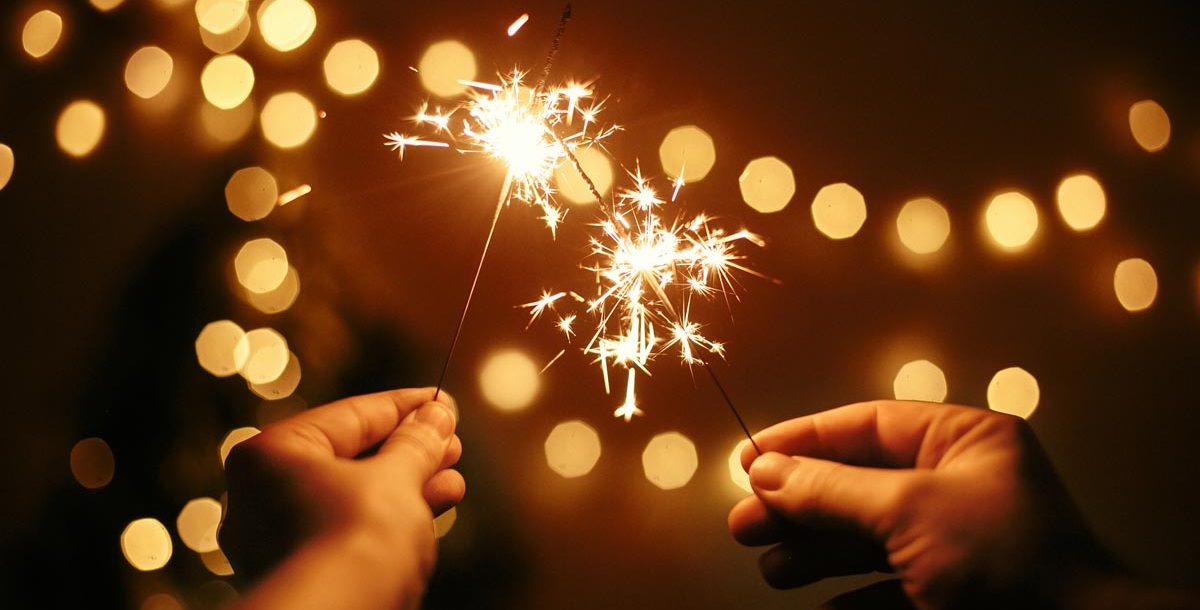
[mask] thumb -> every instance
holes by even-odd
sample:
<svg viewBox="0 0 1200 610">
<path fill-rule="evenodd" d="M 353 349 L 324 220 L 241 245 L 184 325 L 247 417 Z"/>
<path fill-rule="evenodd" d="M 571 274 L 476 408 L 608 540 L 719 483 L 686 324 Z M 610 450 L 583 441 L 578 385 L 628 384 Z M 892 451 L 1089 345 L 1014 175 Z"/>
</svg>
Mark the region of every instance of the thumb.
<svg viewBox="0 0 1200 610">
<path fill-rule="evenodd" d="M 749 470 L 750 480 L 754 492 L 769 509 L 786 519 L 797 522 L 831 520 L 850 524 L 883 540 L 889 534 L 904 492 L 909 489 L 910 474 L 903 471 L 856 467 L 815 458 L 786 456 L 779 453 L 769 452 L 755 459 Z"/>
<path fill-rule="evenodd" d="M 423 486 L 440 468 L 454 433 L 455 419 L 449 408 L 438 402 L 428 402 L 409 414 L 389 435 L 373 459 L 384 464 L 401 476 L 407 475 L 419 487 Z"/>
</svg>

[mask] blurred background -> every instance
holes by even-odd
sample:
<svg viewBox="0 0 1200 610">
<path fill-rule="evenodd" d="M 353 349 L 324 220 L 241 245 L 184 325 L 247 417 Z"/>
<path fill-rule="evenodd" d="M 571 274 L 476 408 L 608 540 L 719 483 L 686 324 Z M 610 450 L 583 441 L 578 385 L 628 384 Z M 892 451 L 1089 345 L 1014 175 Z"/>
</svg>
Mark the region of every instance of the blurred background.
<svg viewBox="0 0 1200 610">
<path fill-rule="evenodd" d="M 759 233 L 767 247 L 745 251 L 752 267 L 782 283 L 742 275 L 737 299 L 699 303 L 691 313 L 728 352 L 712 364 L 752 429 L 852 401 L 897 397 L 971 404 L 1027 417 L 1103 542 L 1137 571 L 1162 582 L 1195 587 L 1200 570 L 1196 395 L 1200 392 L 1200 20 L 1189 2 L 1089 3 L 585 2 L 576 2 L 549 80 L 588 82 L 591 103 L 606 99 L 599 121 L 624 127 L 584 159 L 601 188 L 624 188 L 635 160 L 664 194 L 682 172 L 679 213 L 709 212 L 724 226 Z M 5 607 L 219 608 L 238 595 L 215 538 L 223 501 L 222 458 L 228 447 L 281 417 L 349 394 L 436 382 L 487 230 L 504 169 L 483 157 L 409 146 L 402 161 L 382 146 L 385 131 L 427 135 L 408 120 L 426 99 L 446 107 L 464 99 L 461 79 L 491 82 L 514 66 L 540 71 L 562 12 L 561 2 L 334 2 L 327 0 L 13 0 L 0 8 L 0 200 L 8 229 L 0 250 L 5 282 L 3 591 Z M 468 498 L 438 522 L 442 553 L 427 608 L 810 607 L 874 577 L 839 579 L 791 592 L 770 591 L 757 576 L 756 550 L 740 548 L 728 537 L 724 518 L 746 484 L 730 457 L 744 437 L 707 377 L 665 354 L 639 383 L 640 418 L 614 419 L 624 378 L 606 395 L 599 368 L 556 330 L 550 315 L 527 329 L 529 303 L 546 290 L 593 286 L 580 266 L 598 213 L 566 175 L 556 183 L 568 213 L 555 239 L 524 203 L 504 211 L 446 382 L 460 408 Z"/>
</svg>

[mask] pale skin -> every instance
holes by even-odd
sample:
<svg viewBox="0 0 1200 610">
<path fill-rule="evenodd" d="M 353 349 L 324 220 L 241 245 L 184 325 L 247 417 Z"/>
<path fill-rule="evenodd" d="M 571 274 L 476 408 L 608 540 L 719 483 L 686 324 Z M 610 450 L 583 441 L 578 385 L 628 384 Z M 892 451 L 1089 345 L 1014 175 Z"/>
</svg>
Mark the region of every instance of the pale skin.
<svg viewBox="0 0 1200 610">
<path fill-rule="evenodd" d="M 463 499 L 465 480 L 452 468 L 463 451 L 446 393 L 433 403 L 433 388 L 398 390 L 350 398 L 312 409 L 265 428 L 261 434 L 234 447 L 226 462 L 229 507 L 220 531 L 221 542 L 240 578 L 256 584 L 239 601 L 238 608 L 341 608 L 351 610 L 417 607 L 434 564 L 437 549 L 431 519 Z"/>
<path fill-rule="evenodd" d="M 1024 420 L 976 408 L 917 402 L 878 401 L 856 404 L 780 423 L 754 436 L 764 455 L 758 456 L 751 446 L 741 456 L 755 494 L 738 503 L 729 514 L 729 530 L 738 541 L 750 546 L 773 545 L 759 560 L 764 579 L 777 588 L 797 587 L 831 576 L 887 571 L 899 577 L 835 599 L 826 607 L 841 610 L 856 608 L 1089 608 L 1195 608 L 1200 602 L 1187 594 L 1138 584 L 1095 541 Z"/>
</svg>

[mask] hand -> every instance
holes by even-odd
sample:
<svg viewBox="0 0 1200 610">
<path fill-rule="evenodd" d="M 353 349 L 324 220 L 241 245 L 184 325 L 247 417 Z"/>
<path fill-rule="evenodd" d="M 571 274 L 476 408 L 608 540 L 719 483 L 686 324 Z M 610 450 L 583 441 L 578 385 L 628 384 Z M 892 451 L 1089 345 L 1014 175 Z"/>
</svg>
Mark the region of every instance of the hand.
<svg viewBox="0 0 1200 610">
<path fill-rule="evenodd" d="M 1114 572 L 1114 565 L 1095 542 L 1027 425 L 1022 419 L 974 408 L 915 402 L 881 401 L 848 406 L 780 423 L 754 436 L 764 454 L 759 458 L 751 446 L 741 455 L 755 493 L 735 506 L 728 517 L 732 535 L 744 545 L 777 545 L 762 556 L 760 566 L 766 582 L 780 588 L 797 587 L 825 577 L 894 569 L 904 598 L 918 608 L 1048 607 L 1074 595 L 1072 588 L 1097 574 Z M 881 588 L 874 587 L 869 593 L 876 609 Z"/>
<path fill-rule="evenodd" d="M 312 409 L 266 427 L 260 434 L 234 447 L 227 457 L 228 510 L 220 531 L 221 544 L 239 577 L 256 581 L 280 571 L 329 573 L 347 569 L 353 556 L 376 568 L 359 577 L 378 589 L 377 598 L 403 594 L 403 599 L 380 599 L 384 605 L 404 605 L 420 597 L 437 553 L 431 518 L 462 500 L 466 485 L 460 474 L 452 469 L 462 451 L 451 409 L 433 401 L 433 388 L 399 390 L 350 398 Z M 349 583 L 342 590 L 364 590 Z M 306 565 L 287 567 L 294 560 Z"/>
</svg>

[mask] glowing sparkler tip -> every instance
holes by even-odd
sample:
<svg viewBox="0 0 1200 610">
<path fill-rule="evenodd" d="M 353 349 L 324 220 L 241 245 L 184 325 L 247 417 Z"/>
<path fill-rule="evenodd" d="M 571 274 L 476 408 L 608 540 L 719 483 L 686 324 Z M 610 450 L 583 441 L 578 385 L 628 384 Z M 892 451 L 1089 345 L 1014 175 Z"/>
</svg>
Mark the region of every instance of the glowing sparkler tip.
<svg viewBox="0 0 1200 610">
<path fill-rule="evenodd" d="M 615 410 L 613 414 L 616 417 L 623 418 L 626 422 L 630 422 L 634 417 L 645 413 L 634 404 L 625 404 Z"/>
</svg>

